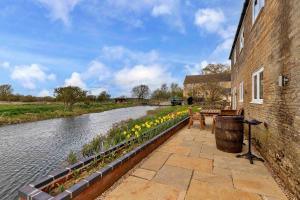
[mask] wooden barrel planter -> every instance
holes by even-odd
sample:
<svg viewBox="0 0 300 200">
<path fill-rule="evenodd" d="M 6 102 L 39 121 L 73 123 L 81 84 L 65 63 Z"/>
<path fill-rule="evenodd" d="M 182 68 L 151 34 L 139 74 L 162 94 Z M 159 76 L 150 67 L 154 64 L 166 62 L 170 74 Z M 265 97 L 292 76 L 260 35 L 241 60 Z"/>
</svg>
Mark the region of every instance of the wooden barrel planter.
<svg viewBox="0 0 300 200">
<path fill-rule="evenodd" d="M 217 149 L 218 149 L 225 152 L 232 153 L 239 153 L 242 151 L 243 139 L 244 134 L 243 131 L 243 120 L 244 120 L 243 116 L 224 116 L 220 115 L 216 117 L 216 125 L 215 136 Z"/>
</svg>

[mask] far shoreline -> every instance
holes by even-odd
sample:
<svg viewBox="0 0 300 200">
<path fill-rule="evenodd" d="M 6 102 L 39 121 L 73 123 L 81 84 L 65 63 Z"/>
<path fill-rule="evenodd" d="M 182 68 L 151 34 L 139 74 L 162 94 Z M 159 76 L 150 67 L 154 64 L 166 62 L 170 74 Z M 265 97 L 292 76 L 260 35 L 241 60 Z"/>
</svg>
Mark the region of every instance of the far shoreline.
<svg viewBox="0 0 300 200">
<path fill-rule="evenodd" d="M 64 111 L 62 103 L 44 102 L 31 103 L 19 102 L 16 103 L 12 102 L 11 103 L 5 102 L 0 102 L 0 127 L 8 125 L 13 125 L 25 123 L 30 122 L 34 122 L 52 119 L 65 118 L 80 116 L 86 114 L 95 113 L 99 113 L 111 110 L 139 106 L 147 106 L 140 103 L 133 102 L 125 103 L 113 103 L 109 102 L 105 103 L 92 103 L 89 105 L 82 104 L 80 103 L 75 105 L 73 111 Z M 27 109 L 30 112 L 26 112 Z"/>
</svg>

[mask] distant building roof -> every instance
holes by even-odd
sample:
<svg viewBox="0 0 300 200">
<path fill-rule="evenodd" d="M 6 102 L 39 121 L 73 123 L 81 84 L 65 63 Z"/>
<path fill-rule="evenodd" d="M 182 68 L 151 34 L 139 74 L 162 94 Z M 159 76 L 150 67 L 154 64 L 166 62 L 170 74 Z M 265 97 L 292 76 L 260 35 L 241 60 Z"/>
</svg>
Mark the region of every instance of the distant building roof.
<svg viewBox="0 0 300 200">
<path fill-rule="evenodd" d="M 221 74 L 217 74 L 199 75 L 189 75 L 185 77 L 184 84 L 194 84 L 198 83 L 213 82 L 227 82 L 231 81 L 231 74 L 227 73 L 219 73 Z"/>
</svg>

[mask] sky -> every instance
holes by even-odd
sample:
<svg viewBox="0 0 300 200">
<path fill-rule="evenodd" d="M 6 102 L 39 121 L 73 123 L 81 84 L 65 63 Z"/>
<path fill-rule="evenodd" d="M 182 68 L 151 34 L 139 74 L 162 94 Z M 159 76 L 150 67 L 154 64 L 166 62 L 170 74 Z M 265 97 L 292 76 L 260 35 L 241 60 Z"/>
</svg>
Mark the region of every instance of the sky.
<svg viewBox="0 0 300 200">
<path fill-rule="evenodd" d="M 229 63 L 228 58 L 242 8 L 243 0 L 0 0 L 0 84 L 12 84 L 15 93 L 40 96 L 52 96 L 54 88 L 69 85 L 82 87 L 90 93 L 96 95 L 105 90 L 114 96 L 129 95 L 132 87 L 142 84 L 148 85 L 152 91 L 164 83 L 169 84 L 175 82 L 182 86 L 184 77 L 188 75 L 200 74 L 202 68 L 209 63 Z"/>
</svg>

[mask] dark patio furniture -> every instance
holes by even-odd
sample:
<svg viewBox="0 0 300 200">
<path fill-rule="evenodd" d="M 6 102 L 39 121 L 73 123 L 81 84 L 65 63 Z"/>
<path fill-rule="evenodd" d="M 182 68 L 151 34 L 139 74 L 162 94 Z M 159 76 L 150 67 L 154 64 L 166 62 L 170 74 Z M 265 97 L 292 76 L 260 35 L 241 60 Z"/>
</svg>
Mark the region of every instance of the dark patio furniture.
<svg viewBox="0 0 300 200">
<path fill-rule="evenodd" d="M 251 133 L 251 126 L 254 125 L 254 126 L 257 125 L 261 124 L 263 122 L 258 121 L 254 119 L 255 120 L 245 120 L 244 123 L 248 124 L 249 129 L 248 138 L 248 152 L 244 154 L 239 155 L 235 156 L 238 158 L 242 158 L 243 157 L 247 159 L 249 159 L 250 163 L 253 164 L 253 160 L 257 160 L 263 162 L 265 161 L 263 159 L 256 156 L 257 155 L 252 154 L 251 143 L 251 138 L 252 140 Z"/>
</svg>

